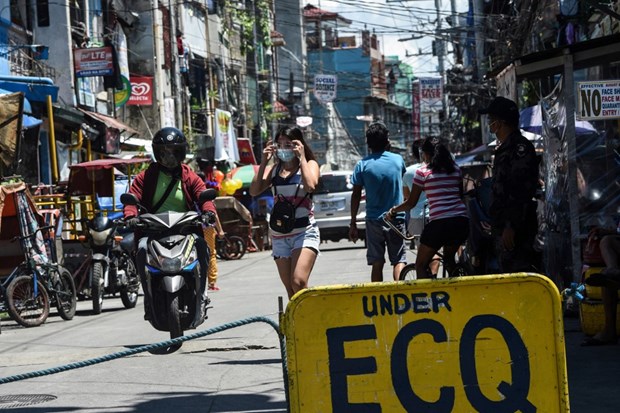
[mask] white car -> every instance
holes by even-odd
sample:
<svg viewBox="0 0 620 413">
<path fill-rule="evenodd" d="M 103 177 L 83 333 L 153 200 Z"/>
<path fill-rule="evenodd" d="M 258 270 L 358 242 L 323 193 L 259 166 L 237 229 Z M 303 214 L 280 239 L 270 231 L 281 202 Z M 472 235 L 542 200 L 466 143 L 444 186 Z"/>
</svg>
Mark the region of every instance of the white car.
<svg viewBox="0 0 620 413">
<path fill-rule="evenodd" d="M 318 186 L 313 195 L 314 207 L 314 215 L 320 231 L 322 241 L 330 240 L 336 242 L 342 239 L 348 239 L 349 225 L 351 218 L 351 198 L 353 186 L 351 183 L 351 177 L 352 171 L 332 171 L 323 173 L 321 175 Z M 356 219 L 360 239 L 365 239 L 365 193 L 362 191 L 362 197 Z"/>
</svg>

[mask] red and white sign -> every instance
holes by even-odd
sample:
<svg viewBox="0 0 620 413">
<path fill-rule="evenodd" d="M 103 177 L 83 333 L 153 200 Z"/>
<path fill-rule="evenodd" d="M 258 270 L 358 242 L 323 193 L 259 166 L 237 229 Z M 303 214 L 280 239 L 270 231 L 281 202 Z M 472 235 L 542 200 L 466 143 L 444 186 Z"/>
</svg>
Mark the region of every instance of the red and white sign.
<svg viewBox="0 0 620 413">
<path fill-rule="evenodd" d="M 443 97 L 443 82 L 441 78 L 419 78 L 420 86 L 420 94 L 421 106 L 424 108 L 429 108 L 437 104 L 441 104 Z"/>
<path fill-rule="evenodd" d="M 422 139 L 421 134 L 421 129 L 420 106 L 420 84 L 418 80 L 413 83 L 412 96 L 413 108 L 412 112 L 413 140 L 416 141 Z"/>
<path fill-rule="evenodd" d="M 74 65 L 76 77 L 109 76 L 114 74 L 113 55 L 111 47 L 97 47 L 99 48 L 74 49 Z"/>
<path fill-rule="evenodd" d="M 256 164 L 256 159 L 255 159 L 250 140 L 245 138 L 237 138 L 237 142 L 239 153 L 239 158 L 240 163 L 245 164 Z"/>
<path fill-rule="evenodd" d="M 131 95 L 126 105 L 153 105 L 153 92 L 152 94 L 153 77 L 130 77 L 131 89 Z"/>
</svg>

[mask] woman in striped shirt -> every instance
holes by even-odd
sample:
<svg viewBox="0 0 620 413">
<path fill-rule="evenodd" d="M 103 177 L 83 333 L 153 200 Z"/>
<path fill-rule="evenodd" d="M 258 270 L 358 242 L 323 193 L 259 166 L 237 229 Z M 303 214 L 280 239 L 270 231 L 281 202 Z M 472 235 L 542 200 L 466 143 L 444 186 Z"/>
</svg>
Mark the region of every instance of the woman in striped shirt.
<svg viewBox="0 0 620 413">
<path fill-rule="evenodd" d="M 443 247 L 444 264 L 449 274 L 455 265 L 455 256 L 461 244 L 467 239 L 469 232 L 469 220 L 466 207 L 463 201 L 462 174 L 448 149 L 436 138 L 427 138 L 421 148 L 424 165 L 416 171 L 412 189 L 410 195 L 403 203 L 390 209 L 388 219 L 398 212 L 408 210 L 417 205 L 422 190 L 426 194 L 429 206 L 429 221 L 425 226 L 421 236 L 416 262 L 416 270 L 417 278 L 431 278 L 428 267 L 433 257 L 438 250 Z"/>
<path fill-rule="evenodd" d="M 262 154 L 260 167 L 254 177 L 250 187 L 250 195 L 257 196 L 271 186 L 274 190 L 274 209 L 278 202 L 289 202 L 296 206 L 294 228 L 289 232 L 279 232 L 272 229 L 272 255 L 276 263 L 280 277 L 287 291 L 289 298 L 299 291 L 307 287 L 309 277 L 319 251 L 320 236 L 313 212 L 312 193 L 318 184 L 319 174 L 319 167 L 313 152 L 305 142 L 301 130 L 295 127 L 279 129 L 274 144 L 270 139 L 266 144 Z M 273 165 L 267 166 L 270 160 L 275 157 Z"/>
</svg>

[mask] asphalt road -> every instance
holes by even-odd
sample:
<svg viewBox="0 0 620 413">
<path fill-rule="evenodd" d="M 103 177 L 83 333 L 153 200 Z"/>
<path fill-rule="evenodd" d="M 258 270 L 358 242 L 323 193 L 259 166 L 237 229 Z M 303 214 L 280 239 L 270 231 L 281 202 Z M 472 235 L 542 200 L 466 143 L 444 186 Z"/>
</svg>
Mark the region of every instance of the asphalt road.
<svg viewBox="0 0 620 413">
<path fill-rule="evenodd" d="M 62 373 L 0 385 L 0 409 L 9 408 L 18 412 L 236 412 L 286 412 L 286 404 L 279 339 L 272 327 L 264 323 L 252 323 L 187 342 L 174 354 L 160 355 L 147 352 Z M 9 321 L 3 321 L 0 339 L 0 376 L 4 377 L 98 357 L 167 339 L 167 333 L 155 331 L 143 318 L 141 299 L 136 309 L 125 310 L 119 298 L 105 299 L 103 314 L 90 315 L 91 303 L 87 301 L 79 302 L 77 315 L 72 321 L 63 321 L 54 313 L 42 327 L 25 329 Z M 220 291 L 212 294 L 213 306 L 209 313 L 209 318 L 196 332 L 255 316 L 266 316 L 278 322 L 278 297 L 285 294 L 268 251 L 248 254 L 239 261 L 220 261 Z M 583 348 L 578 345 L 583 338 L 577 318 L 565 319 L 570 400 L 572 413 L 603 413 L 620 411 L 620 393 L 617 379 L 620 368 L 620 353 L 617 346 Z M 366 282 L 370 277 L 362 245 L 343 242 L 324 244 L 311 278 L 311 286 Z M 391 277 L 386 268 L 386 280 Z"/>
</svg>

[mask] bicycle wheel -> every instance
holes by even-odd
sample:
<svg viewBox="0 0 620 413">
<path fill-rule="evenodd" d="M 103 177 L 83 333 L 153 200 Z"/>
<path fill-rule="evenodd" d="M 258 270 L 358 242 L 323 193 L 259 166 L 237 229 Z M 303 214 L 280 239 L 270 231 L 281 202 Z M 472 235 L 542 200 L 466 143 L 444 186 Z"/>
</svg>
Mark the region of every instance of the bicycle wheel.
<svg viewBox="0 0 620 413">
<path fill-rule="evenodd" d="M 46 290 L 41 282 L 37 280 L 36 296 L 34 286 L 33 277 L 29 275 L 20 275 L 13 280 L 9 285 L 6 292 L 8 309 L 11 318 L 24 327 L 33 327 L 41 325 L 48 317 L 50 308 L 49 297 Z"/>
<path fill-rule="evenodd" d="M 242 258 L 245 253 L 247 249 L 247 245 L 245 241 L 242 237 L 236 236 L 230 236 L 226 245 L 227 255 L 233 260 Z"/>
<path fill-rule="evenodd" d="M 57 278 L 54 285 L 56 297 L 56 304 L 58 312 L 61 318 L 65 320 L 70 320 L 75 316 L 77 297 L 75 284 L 72 275 L 66 268 L 59 266 L 57 270 L 52 270 L 58 272 L 58 277 L 52 277 L 52 279 Z"/>
<path fill-rule="evenodd" d="M 464 265 L 463 265 L 459 263 L 454 268 L 449 275 L 450 279 L 451 278 L 469 275 L 468 274 L 468 273 Z"/>
<path fill-rule="evenodd" d="M 400 281 L 408 281 L 415 280 L 417 279 L 415 271 L 415 263 L 411 263 L 404 266 L 400 273 L 399 278 Z"/>
</svg>

